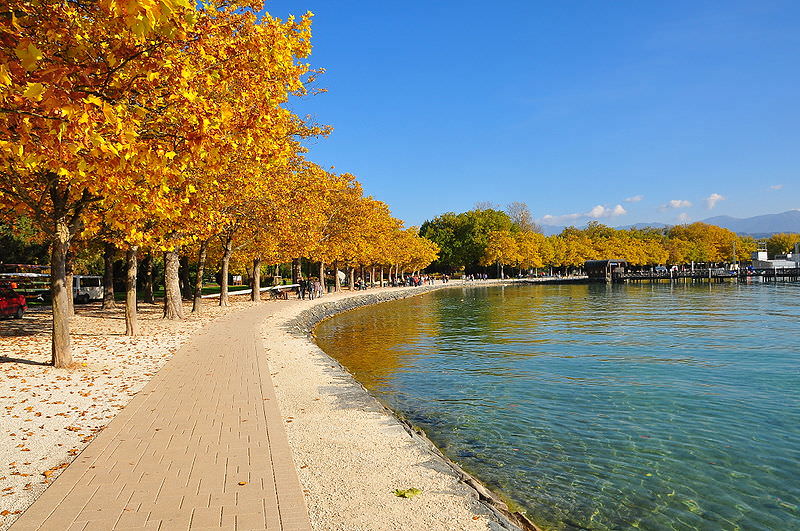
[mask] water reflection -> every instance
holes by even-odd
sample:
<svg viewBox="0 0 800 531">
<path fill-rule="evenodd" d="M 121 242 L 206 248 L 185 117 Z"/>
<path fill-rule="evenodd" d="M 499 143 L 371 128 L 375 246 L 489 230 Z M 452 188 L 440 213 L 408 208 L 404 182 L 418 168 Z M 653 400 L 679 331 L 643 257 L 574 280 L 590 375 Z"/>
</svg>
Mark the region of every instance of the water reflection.
<svg viewBox="0 0 800 531">
<path fill-rule="evenodd" d="M 795 479 L 800 452 L 797 320 L 800 315 L 800 288 L 797 284 L 701 286 L 660 284 L 635 286 L 540 286 L 446 290 L 351 312 L 322 323 L 315 331 L 321 348 L 338 358 L 370 391 L 421 426 L 449 456 L 523 504 L 538 522 L 556 528 L 616 529 L 637 526 L 648 529 L 800 529 L 800 489 Z"/>
</svg>

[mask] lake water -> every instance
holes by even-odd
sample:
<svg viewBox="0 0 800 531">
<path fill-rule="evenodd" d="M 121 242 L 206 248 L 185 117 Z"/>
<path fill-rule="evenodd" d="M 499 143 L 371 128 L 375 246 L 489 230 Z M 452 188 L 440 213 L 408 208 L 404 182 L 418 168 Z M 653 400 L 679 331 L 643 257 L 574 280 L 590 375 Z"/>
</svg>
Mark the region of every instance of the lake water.
<svg viewBox="0 0 800 531">
<path fill-rule="evenodd" d="M 800 284 L 775 284 L 541 285 L 450 289 L 348 312 L 320 324 L 315 331 L 320 346 L 349 369 L 378 398 L 424 430 L 446 455 L 518 504 L 541 527 L 559 529 L 800 529 Z"/>
</svg>

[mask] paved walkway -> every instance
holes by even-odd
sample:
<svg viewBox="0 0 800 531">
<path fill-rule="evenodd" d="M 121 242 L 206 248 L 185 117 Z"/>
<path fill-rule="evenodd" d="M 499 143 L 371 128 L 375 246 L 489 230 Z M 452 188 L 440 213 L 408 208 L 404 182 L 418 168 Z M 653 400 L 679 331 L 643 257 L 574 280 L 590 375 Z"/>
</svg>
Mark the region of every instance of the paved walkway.
<svg viewBox="0 0 800 531">
<path fill-rule="evenodd" d="M 191 530 L 210 529 L 251 530 L 311 530 L 305 503 L 293 463 L 257 326 L 262 322 L 269 307 L 262 305 L 232 314 L 210 324 L 179 351 L 133 399 L 10 529 L 14 531 L 41 530 Z"/>
</svg>

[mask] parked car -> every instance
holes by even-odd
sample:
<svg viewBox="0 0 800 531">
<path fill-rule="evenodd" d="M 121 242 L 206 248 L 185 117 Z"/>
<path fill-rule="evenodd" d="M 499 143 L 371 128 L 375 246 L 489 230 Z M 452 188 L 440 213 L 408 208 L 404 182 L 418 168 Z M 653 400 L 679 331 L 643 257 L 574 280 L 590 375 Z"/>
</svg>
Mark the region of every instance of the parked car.
<svg viewBox="0 0 800 531">
<path fill-rule="evenodd" d="M 0 316 L 11 316 L 15 318 L 22 318 L 27 308 L 26 300 L 24 296 L 15 292 L 14 290 L 8 287 L 0 287 Z"/>
<path fill-rule="evenodd" d="M 74 301 L 81 304 L 87 303 L 91 300 L 95 300 L 102 299 L 103 293 L 102 280 L 100 276 L 91 276 L 75 275 L 73 278 L 73 293 Z"/>
</svg>

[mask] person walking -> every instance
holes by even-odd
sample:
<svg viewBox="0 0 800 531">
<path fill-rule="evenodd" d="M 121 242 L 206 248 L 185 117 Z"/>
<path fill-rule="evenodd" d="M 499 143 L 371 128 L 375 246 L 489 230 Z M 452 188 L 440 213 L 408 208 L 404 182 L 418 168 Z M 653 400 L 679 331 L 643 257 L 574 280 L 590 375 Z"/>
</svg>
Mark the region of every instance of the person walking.
<svg viewBox="0 0 800 531">
<path fill-rule="evenodd" d="M 298 282 L 299 282 L 299 298 L 304 300 L 306 295 L 307 287 L 307 281 L 301 278 Z"/>
</svg>

